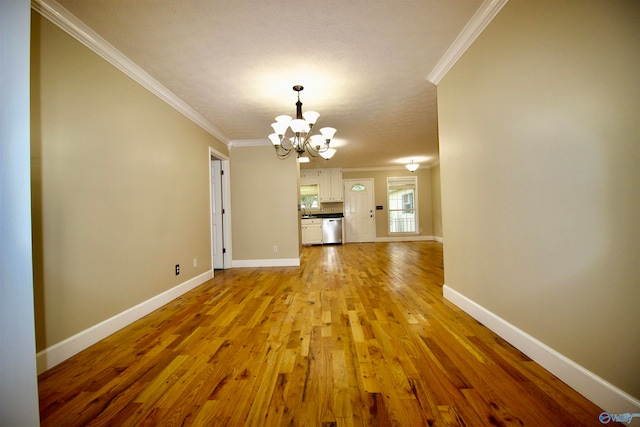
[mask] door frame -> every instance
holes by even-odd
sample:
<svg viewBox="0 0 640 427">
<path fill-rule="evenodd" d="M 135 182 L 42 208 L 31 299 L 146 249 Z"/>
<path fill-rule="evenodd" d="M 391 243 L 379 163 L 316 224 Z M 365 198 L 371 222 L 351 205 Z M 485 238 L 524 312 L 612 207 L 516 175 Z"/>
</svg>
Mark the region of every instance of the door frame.
<svg viewBox="0 0 640 427">
<path fill-rule="evenodd" d="M 212 226 L 213 214 L 212 204 L 213 200 L 212 176 L 213 170 L 211 164 L 211 160 L 220 160 L 222 173 L 221 183 L 222 201 L 224 212 L 222 220 L 223 235 L 222 233 L 223 246 L 225 250 L 223 254 L 223 269 L 231 268 L 232 264 L 231 215 L 229 157 L 211 147 L 208 147 L 209 187 L 209 226 L 210 230 L 211 270 L 213 276 L 214 268 L 213 257 L 214 253 L 213 249 L 214 239 Z"/>
</svg>

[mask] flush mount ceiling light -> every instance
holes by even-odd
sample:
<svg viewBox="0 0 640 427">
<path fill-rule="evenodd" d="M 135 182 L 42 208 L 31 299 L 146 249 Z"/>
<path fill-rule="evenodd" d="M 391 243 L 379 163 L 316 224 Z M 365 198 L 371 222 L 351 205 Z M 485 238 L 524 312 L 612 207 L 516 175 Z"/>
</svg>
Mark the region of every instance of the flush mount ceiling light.
<svg viewBox="0 0 640 427">
<path fill-rule="evenodd" d="M 409 171 L 413 172 L 418 169 L 420 165 L 418 163 L 414 163 L 413 159 L 411 162 L 411 163 L 406 164 L 405 166 Z"/>
<path fill-rule="evenodd" d="M 336 131 L 336 128 L 326 127 L 319 129 L 320 134 L 311 135 L 312 130 L 320 114 L 313 111 L 308 111 L 302 114 L 302 104 L 300 100 L 300 92 L 304 89 L 302 85 L 297 85 L 292 88 L 298 95 L 298 100 L 296 103 L 296 118 L 294 119 L 286 115 L 280 115 L 275 118 L 276 122 L 271 125 L 275 133 L 270 134 L 269 138 L 275 147 L 276 153 L 279 158 L 287 158 L 291 153 L 296 152 L 299 159 L 305 152 L 314 157 L 320 156 L 328 160 L 335 154 L 336 150 L 328 146 Z M 293 136 L 287 137 L 287 129 L 291 129 Z"/>
</svg>

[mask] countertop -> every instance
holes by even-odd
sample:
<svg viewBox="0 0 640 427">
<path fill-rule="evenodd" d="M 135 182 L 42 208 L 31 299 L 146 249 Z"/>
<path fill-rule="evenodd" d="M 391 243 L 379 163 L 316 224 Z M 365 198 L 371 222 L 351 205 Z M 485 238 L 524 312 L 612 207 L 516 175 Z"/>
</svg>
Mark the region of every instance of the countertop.
<svg viewBox="0 0 640 427">
<path fill-rule="evenodd" d="M 326 218 L 341 218 L 344 216 L 342 212 L 335 212 L 333 213 L 320 213 L 306 214 L 302 215 L 302 219 Z"/>
</svg>

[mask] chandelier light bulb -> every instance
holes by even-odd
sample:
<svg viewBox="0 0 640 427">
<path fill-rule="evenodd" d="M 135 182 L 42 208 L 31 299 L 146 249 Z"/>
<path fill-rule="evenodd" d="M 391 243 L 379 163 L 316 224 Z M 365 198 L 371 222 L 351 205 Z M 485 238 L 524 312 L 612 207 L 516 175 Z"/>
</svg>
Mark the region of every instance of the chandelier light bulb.
<svg viewBox="0 0 640 427">
<path fill-rule="evenodd" d="M 269 135 L 269 138 L 273 145 L 276 146 L 280 145 L 281 143 L 280 137 L 275 133 L 273 133 Z"/>
<path fill-rule="evenodd" d="M 276 134 L 281 136 L 285 134 L 289 125 L 287 123 L 280 121 L 278 121 L 271 124 L 271 125 L 273 129 Z"/>
<path fill-rule="evenodd" d="M 283 123 L 288 126 L 290 123 L 292 119 L 292 117 L 287 115 L 280 115 L 275 118 L 276 122 L 281 123 Z"/>
<path fill-rule="evenodd" d="M 306 123 L 304 120 L 300 119 L 295 119 L 291 121 L 290 126 L 291 130 L 295 133 L 301 133 L 304 131 Z"/>
<path fill-rule="evenodd" d="M 324 127 L 319 130 L 325 140 L 331 140 L 335 134 L 337 130 L 335 128 L 329 127 Z"/>
<path fill-rule="evenodd" d="M 310 126 L 313 126 L 316 122 L 320 115 L 320 114 L 314 111 L 308 111 L 304 113 L 303 112 L 303 117 Z"/>
<path fill-rule="evenodd" d="M 333 157 L 333 156 L 336 152 L 336 149 L 332 148 L 328 148 L 328 149 L 319 153 L 321 157 L 322 157 L 327 160 L 328 160 Z"/>
<path fill-rule="evenodd" d="M 318 134 L 317 134 L 310 137 L 311 144 L 313 147 L 318 149 L 325 144 L 325 140 L 323 136 Z"/>
</svg>

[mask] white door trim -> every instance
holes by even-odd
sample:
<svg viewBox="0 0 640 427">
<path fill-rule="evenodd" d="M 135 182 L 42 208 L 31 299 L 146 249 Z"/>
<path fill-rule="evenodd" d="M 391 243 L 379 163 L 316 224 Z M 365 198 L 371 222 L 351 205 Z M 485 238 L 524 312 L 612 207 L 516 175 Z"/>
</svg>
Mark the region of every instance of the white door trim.
<svg viewBox="0 0 640 427">
<path fill-rule="evenodd" d="M 222 183 L 222 201 L 224 209 L 223 222 L 223 244 L 225 251 L 223 257 L 224 269 L 232 268 L 232 253 L 231 234 L 232 236 L 230 189 L 230 168 L 228 155 L 222 153 L 209 146 L 208 149 L 209 180 L 209 192 L 210 240 L 211 260 L 212 272 L 213 270 L 213 248 L 214 240 L 213 232 L 211 225 L 213 217 L 212 206 L 212 200 L 211 175 L 212 173 L 211 160 L 216 159 L 221 161 L 221 169 L 223 173 L 221 181 Z"/>
</svg>

